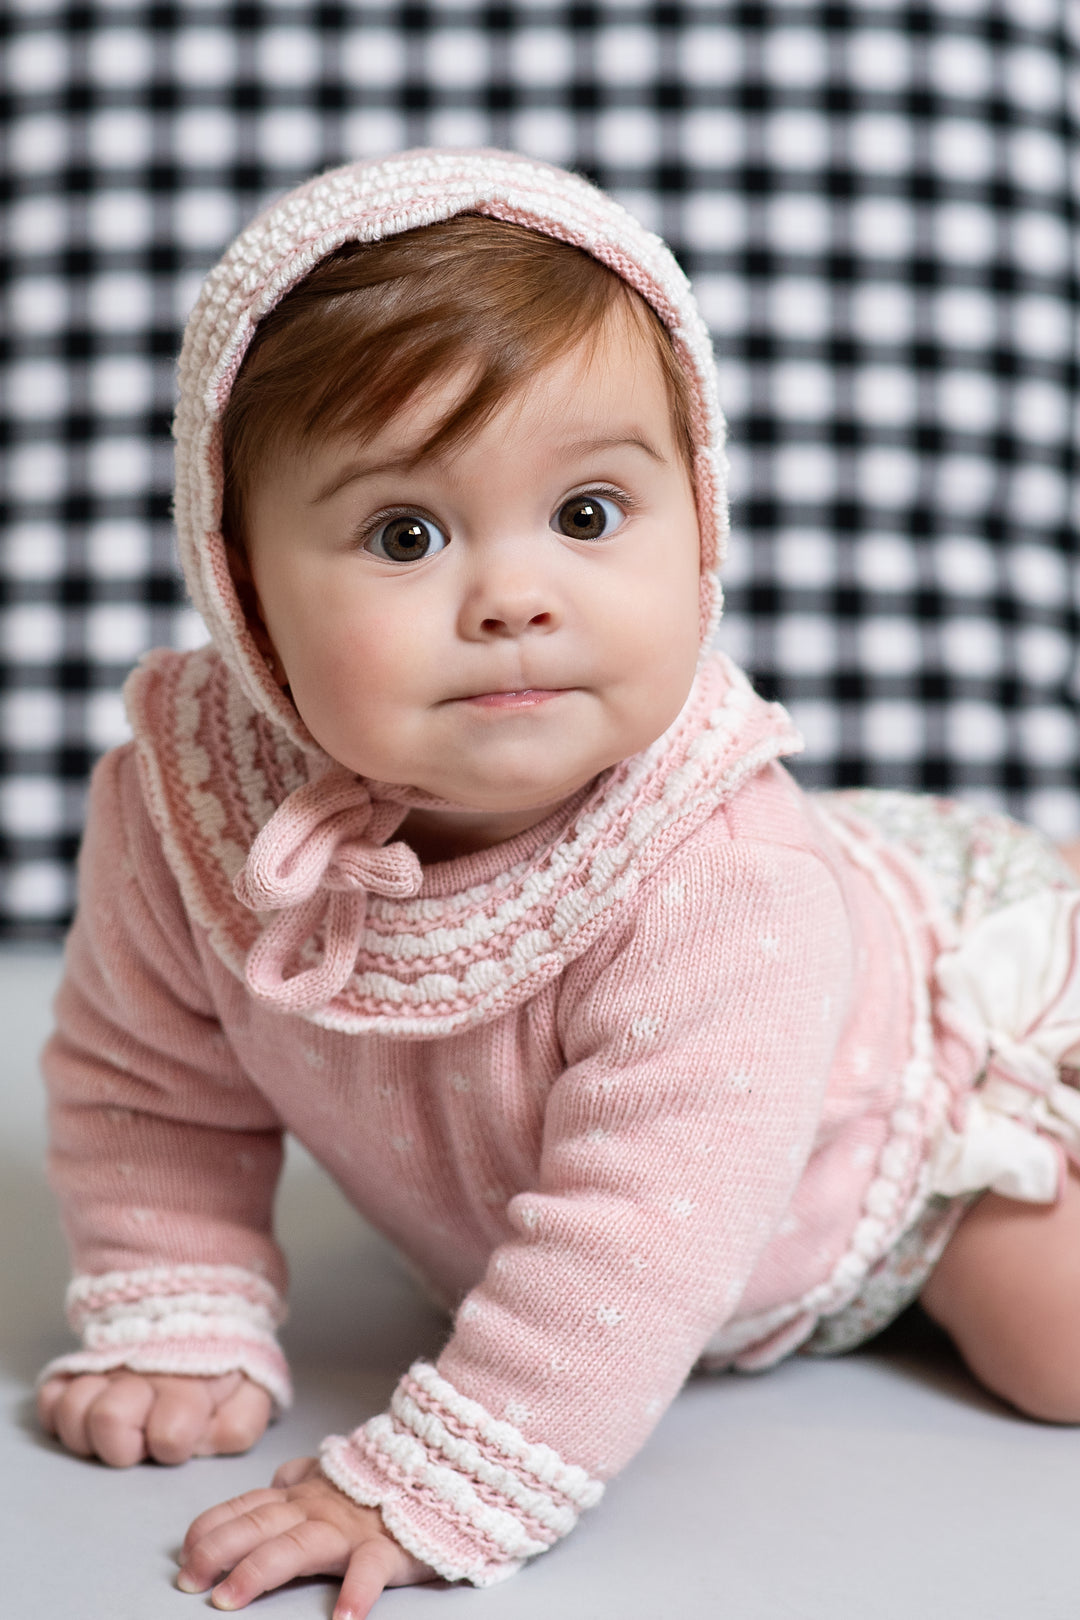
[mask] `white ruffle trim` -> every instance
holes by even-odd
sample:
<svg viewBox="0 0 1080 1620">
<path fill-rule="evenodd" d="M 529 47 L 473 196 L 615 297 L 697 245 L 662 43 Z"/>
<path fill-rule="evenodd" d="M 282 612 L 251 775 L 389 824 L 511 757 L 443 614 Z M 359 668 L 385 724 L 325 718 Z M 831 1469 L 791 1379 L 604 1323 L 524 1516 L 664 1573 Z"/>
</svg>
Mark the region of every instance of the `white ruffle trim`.
<svg viewBox="0 0 1080 1620">
<path fill-rule="evenodd" d="M 351 1437 L 331 1436 L 321 1446 L 322 1471 L 354 1501 L 379 1507 L 388 1526 L 404 1546 L 446 1578 L 485 1586 L 504 1577 L 573 1529 L 582 1510 L 595 1504 L 603 1494 L 603 1484 L 544 1444 L 529 1442 L 512 1424 L 497 1419 L 442 1378 L 432 1366 L 417 1361 L 394 1393 L 389 1412 L 374 1417 Z M 437 1544 L 413 1522 L 408 1503 L 418 1491 L 436 1513 L 442 1508 L 456 1528 L 449 1531 L 446 1545 Z M 475 1535 L 475 1548 L 467 1555 L 463 1549 Z"/>
<path fill-rule="evenodd" d="M 1080 1091 L 1060 1079 L 1060 1070 L 1080 1064 L 1080 891 L 1049 891 L 1018 902 L 988 916 L 972 928 L 957 949 L 940 957 L 936 973 L 943 1009 L 983 1056 L 984 1078 L 968 1099 L 963 1120 L 944 1125 L 930 1160 L 930 1192 L 950 1196 L 989 1189 L 1018 1200 L 1048 1204 L 1060 1196 L 1066 1157 L 1080 1161 Z"/>
<path fill-rule="evenodd" d="M 39 1384 L 54 1376 L 105 1372 L 124 1367 L 136 1372 L 211 1377 L 238 1369 L 266 1389 L 281 1411 L 292 1403 L 288 1368 L 274 1331 L 285 1316 L 284 1303 L 266 1280 L 235 1266 L 186 1265 L 77 1276 L 66 1293 L 69 1323 L 82 1335 L 83 1348 L 51 1360 L 39 1376 Z"/>
</svg>

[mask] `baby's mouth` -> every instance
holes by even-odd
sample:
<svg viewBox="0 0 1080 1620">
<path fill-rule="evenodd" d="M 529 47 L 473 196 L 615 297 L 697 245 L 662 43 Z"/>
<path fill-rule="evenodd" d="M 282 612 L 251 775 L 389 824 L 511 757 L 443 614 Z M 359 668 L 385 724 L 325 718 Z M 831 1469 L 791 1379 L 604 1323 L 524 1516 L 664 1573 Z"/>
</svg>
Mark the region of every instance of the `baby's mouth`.
<svg viewBox="0 0 1080 1620">
<path fill-rule="evenodd" d="M 494 691 L 469 695 L 459 700 L 476 707 L 495 709 L 524 709 L 541 705 L 564 694 L 566 689 L 530 688 Z"/>
</svg>

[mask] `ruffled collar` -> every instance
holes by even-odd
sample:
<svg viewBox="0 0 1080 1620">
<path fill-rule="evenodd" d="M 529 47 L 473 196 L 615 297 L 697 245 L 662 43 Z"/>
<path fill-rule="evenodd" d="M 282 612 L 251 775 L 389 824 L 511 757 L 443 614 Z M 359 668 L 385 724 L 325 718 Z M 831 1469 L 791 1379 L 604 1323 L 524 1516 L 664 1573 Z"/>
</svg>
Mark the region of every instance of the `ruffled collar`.
<svg viewBox="0 0 1080 1620">
<path fill-rule="evenodd" d="M 263 1002 L 331 1029 L 429 1038 L 494 1018 L 533 995 L 625 914 L 640 886 L 666 855 L 769 760 L 797 750 L 802 742 L 783 709 L 757 698 L 742 674 L 722 655 L 705 662 L 680 717 L 652 747 L 609 770 L 541 824 L 498 847 L 423 868 L 409 845 L 393 837 L 417 795 L 364 780 L 295 746 L 254 708 L 215 650 L 203 648 L 191 653 L 152 652 L 129 679 L 126 694 L 147 800 L 189 913 L 223 963 Z"/>
</svg>

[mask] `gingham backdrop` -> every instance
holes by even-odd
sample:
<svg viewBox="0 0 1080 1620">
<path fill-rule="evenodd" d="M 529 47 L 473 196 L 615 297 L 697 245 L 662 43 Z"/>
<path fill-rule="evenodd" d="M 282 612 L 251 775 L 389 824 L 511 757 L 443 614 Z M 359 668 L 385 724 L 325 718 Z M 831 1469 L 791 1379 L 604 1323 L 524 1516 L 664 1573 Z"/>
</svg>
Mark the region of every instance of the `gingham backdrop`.
<svg viewBox="0 0 1080 1620">
<path fill-rule="evenodd" d="M 427 141 L 505 145 L 586 170 L 668 238 L 693 276 L 720 348 L 723 393 L 732 424 L 736 535 L 729 572 L 725 645 L 794 710 L 809 739 L 801 774 L 812 784 L 863 782 L 962 791 L 1069 835 L 1080 830 L 1077 730 L 1078 154 L 1080 7 L 1075 0 L 710 4 L 339 4 L 8 0 L 6 11 L 6 489 L 0 640 L 0 928 L 23 937 L 56 931 L 69 913 L 86 774 L 96 754 L 125 735 L 117 687 L 144 647 L 200 638 L 173 571 L 169 511 L 172 358 L 201 274 L 257 205 L 318 167 Z"/>
</svg>

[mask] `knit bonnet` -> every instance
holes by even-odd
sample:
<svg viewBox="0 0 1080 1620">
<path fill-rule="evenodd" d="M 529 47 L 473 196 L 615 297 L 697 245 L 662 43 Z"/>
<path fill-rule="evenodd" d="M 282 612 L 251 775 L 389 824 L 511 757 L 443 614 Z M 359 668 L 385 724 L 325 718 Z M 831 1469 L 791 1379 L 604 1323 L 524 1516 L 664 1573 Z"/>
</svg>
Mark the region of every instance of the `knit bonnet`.
<svg viewBox="0 0 1080 1620">
<path fill-rule="evenodd" d="M 271 205 L 237 238 L 207 279 L 187 327 L 179 364 L 180 399 L 174 425 L 176 444 L 176 517 L 181 558 L 190 593 L 216 647 L 253 705 L 304 750 L 319 752 L 288 695 L 277 686 L 250 634 L 230 573 L 221 526 L 223 492 L 221 423 L 235 377 L 260 320 L 325 257 L 347 241 L 370 243 L 468 212 L 512 222 L 575 245 L 614 271 L 649 302 L 670 334 L 675 353 L 690 383 L 693 474 L 701 537 L 701 638 L 707 647 L 720 611 L 721 595 L 717 575 L 727 531 L 723 423 L 718 404 L 710 340 L 684 275 L 667 247 L 615 202 L 579 176 L 515 154 L 491 150 L 416 150 L 386 158 L 352 163 L 315 178 Z"/>
<path fill-rule="evenodd" d="M 690 835 L 752 772 L 799 745 L 786 714 L 755 697 L 744 678 L 721 657 L 705 658 L 721 606 L 718 572 L 727 530 L 723 438 L 710 341 L 684 276 L 666 246 L 587 181 L 548 165 L 498 151 L 417 151 L 333 169 L 273 204 L 242 233 L 207 279 L 187 329 L 180 362 L 176 505 L 180 549 L 190 593 L 210 632 L 212 646 L 184 654 L 163 650 L 148 655 L 127 685 L 127 696 L 147 800 L 192 921 L 205 929 L 210 946 L 260 1001 L 339 1030 L 429 1038 L 502 1013 L 552 980 L 634 905 L 634 897 L 678 841 Z M 481 857 L 461 857 L 445 893 L 398 832 L 411 807 L 446 808 L 412 786 L 361 779 L 320 749 L 255 645 L 231 576 L 222 529 L 222 420 L 234 380 L 260 320 L 318 264 L 345 242 L 370 243 L 466 212 L 522 225 L 578 247 L 615 272 L 657 312 L 688 382 L 693 478 L 701 541 L 700 666 L 691 694 L 673 725 L 645 750 L 609 769 L 536 830 L 527 850 L 509 841 L 497 872 L 480 871 Z"/>
</svg>

